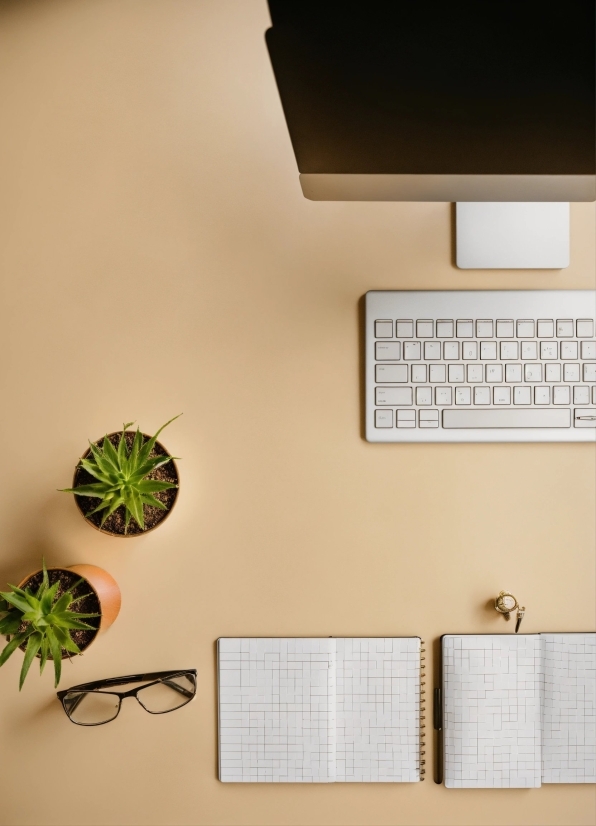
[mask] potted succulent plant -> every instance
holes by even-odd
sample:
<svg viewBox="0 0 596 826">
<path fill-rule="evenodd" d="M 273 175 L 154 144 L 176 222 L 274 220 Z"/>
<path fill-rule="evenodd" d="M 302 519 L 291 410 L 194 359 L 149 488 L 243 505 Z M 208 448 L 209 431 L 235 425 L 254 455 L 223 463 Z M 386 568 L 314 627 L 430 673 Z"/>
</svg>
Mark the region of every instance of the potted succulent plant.
<svg viewBox="0 0 596 826">
<path fill-rule="evenodd" d="M 80 654 L 89 647 L 99 632 L 109 627 L 115 620 L 120 610 L 121 596 L 117 583 L 106 571 L 93 565 L 83 564 L 62 568 L 46 568 L 44 560 L 42 569 L 31 574 L 22 581 L 19 586 L 9 585 L 10 591 L 0 593 L 0 634 L 8 636 L 8 643 L 0 654 L 1 667 L 18 647 L 25 652 L 19 683 L 20 690 L 34 658 L 40 657 L 40 673 L 42 673 L 48 659 L 54 660 L 55 687 L 60 681 L 62 659 Z"/>
<path fill-rule="evenodd" d="M 174 458 L 157 440 L 159 434 L 176 416 L 161 427 L 154 436 L 149 437 L 138 430 L 134 433 L 127 430 L 134 422 L 124 424 L 122 432 L 107 434 L 103 439 L 89 444 L 89 448 L 80 460 L 75 470 L 73 486 L 63 491 L 75 494 L 76 504 L 88 523 L 94 527 L 113 536 L 128 537 L 146 533 L 156 527 L 169 515 L 177 499 L 179 478 Z"/>
</svg>

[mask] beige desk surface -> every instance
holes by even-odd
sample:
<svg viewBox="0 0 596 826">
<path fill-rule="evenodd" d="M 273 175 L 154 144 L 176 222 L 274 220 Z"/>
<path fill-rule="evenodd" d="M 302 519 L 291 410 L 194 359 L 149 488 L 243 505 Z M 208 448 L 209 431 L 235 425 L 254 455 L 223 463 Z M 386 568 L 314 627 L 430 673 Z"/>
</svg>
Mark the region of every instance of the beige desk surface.
<svg viewBox="0 0 596 826">
<path fill-rule="evenodd" d="M 524 630 L 586 630 L 594 627 L 595 449 L 587 445 L 504 445 L 374 446 L 361 439 L 358 300 L 370 288 L 594 288 L 594 205 L 572 206 L 572 265 L 562 272 L 463 272 L 454 268 L 449 204 L 315 203 L 304 200 L 263 37 L 269 23 L 265 0 L 23 0 L 0 5 L 0 154 L 2 445 L 0 580 L 14 581 L 45 559 L 54 564 L 90 562 L 106 567 L 121 583 L 122 616 L 83 658 L 66 667 L 62 687 L 97 678 L 171 667 L 198 667 L 199 689 L 195 703 L 176 714 L 152 718 L 130 702 L 115 723 L 89 731 L 69 724 L 54 697 L 50 668 L 41 679 L 33 672 L 18 695 L 18 654 L 0 671 L 0 822 L 5 826 L 208 826 L 390 826 L 592 825 L 595 813 L 594 787 L 548 786 L 539 790 L 449 791 L 432 783 L 405 785 L 224 786 L 217 781 L 214 643 L 220 635 L 420 635 L 431 644 L 444 632 L 499 632 L 507 627 L 486 602 L 503 587 L 513 590 L 528 606 Z M 164 436 L 165 444 L 182 459 L 180 504 L 167 524 L 147 537 L 123 542 L 100 535 L 83 523 L 70 497 L 55 491 L 67 483 L 86 441 L 135 418 L 149 432 L 180 410 L 185 414 Z M 452 591 L 460 607 L 447 612 L 442 599 Z"/>
</svg>

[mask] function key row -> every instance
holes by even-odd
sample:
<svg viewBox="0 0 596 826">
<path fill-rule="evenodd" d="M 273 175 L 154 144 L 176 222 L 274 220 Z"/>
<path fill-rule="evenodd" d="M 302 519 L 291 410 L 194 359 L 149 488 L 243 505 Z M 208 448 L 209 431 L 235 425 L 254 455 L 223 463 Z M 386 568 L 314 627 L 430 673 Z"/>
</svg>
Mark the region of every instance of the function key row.
<svg viewBox="0 0 596 826">
<path fill-rule="evenodd" d="M 545 361 L 554 360 L 596 359 L 596 341 L 520 341 L 462 341 L 416 341 L 375 341 L 375 361 L 382 361 L 455 360 L 473 361 L 479 360 L 535 360 L 539 358 Z"/>
<path fill-rule="evenodd" d="M 574 338 L 590 338 L 594 336 L 594 319 L 588 319 L 537 319 L 519 319 L 515 321 L 511 319 L 481 319 L 475 321 L 471 319 L 420 319 L 416 320 L 410 319 L 376 319 L 375 324 L 375 338 L 380 339 L 396 338 L 400 339 L 415 338 L 423 339 L 436 338 L 440 339 L 459 338 L 531 338 Z"/>
</svg>

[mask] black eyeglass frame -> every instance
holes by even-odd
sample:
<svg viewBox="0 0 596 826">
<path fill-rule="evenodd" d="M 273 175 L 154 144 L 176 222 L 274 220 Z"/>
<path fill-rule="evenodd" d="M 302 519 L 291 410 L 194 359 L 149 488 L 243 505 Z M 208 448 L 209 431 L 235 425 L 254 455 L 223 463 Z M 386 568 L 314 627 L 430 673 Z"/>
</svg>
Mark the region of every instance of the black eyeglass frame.
<svg viewBox="0 0 596 826">
<path fill-rule="evenodd" d="M 112 721 L 119 715 L 123 698 L 134 697 L 144 710 L 151 714 L 162 714 L 169 713 L 185 706 L 196 696 L 197 674 L 197 669 L 181 669 L 183 670 L 155 672 L 104 679 L 77 685 L 57 692 L 57 696 L 68 718 L 73 724 L 87 727 L 103 725 Z M 118 708 L 116 714 L 108 720 L 97 723 L 79 723 L 72 719 L 65 703 L 66 696 L 75 691 L 81 693 L 80 702 L 85 694 L 95 692 L 119 697 Z M 155 684 L 183 675 L 192 675 L 194 687 L 192 694 L 176 684 L 170 686 L 181 693 L 189 696 L 186 702 L 175 708 L 159 712 L 148 710 L 137 695 L 141 691 Z M 127 684 L 134 682 L 141 682 L 145 684 L 125 692 L 103 691 L 102 689 Z M 77 702 L 71 710 L 72 712 L 76 708 Z"/>
</svg>

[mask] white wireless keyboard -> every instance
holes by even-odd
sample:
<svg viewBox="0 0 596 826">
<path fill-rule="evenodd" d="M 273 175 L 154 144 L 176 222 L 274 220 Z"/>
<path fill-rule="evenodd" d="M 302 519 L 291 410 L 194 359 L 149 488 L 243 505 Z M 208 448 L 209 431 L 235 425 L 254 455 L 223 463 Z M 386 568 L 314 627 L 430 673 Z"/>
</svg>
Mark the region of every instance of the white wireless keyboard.
<svg viewBox="0 0 596 826">
<path fill-rule="evenodd" d="M 553 441 L 596 442 L 596 291 L 371 291 L 366 294 L 366 439 L 372 442 L 520 442 Z"/>
</svg>

